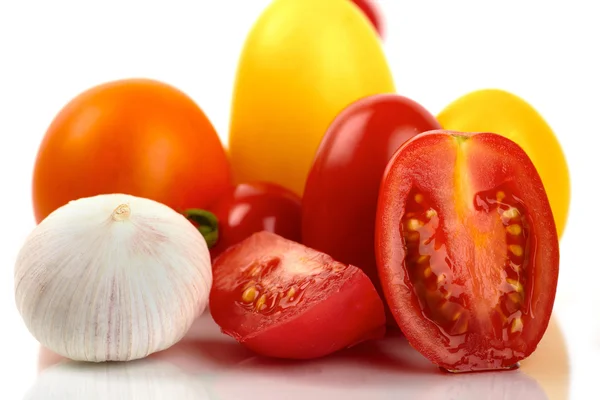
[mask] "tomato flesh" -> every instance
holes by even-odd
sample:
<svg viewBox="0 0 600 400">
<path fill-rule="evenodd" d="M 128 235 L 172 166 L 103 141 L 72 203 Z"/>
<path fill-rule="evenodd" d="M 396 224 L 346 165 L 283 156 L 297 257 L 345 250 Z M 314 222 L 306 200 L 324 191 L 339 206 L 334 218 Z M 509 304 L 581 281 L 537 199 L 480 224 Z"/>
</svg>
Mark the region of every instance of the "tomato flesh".
<svg viewBox="0 0 600 400">
<path fill-rule="evenodd" d="M 386 298 L 397 322 L 412 345 L 437 365 L 451 371 L 466 371 L 511 368 L 533 351 L 546 330 L 552 310 L 557 283 L 559 258 L 557 233 L 547 197 L 539 176 L 526 154 L 512 141 L 491 133 L 466 134 L 446 131 L 431 131 L 409 141 L 395 154 L 388 166 L 381 188 L 377 214 L 376 247 L 378 266 Z"/>
<path fill-rule="evenodd" d="M 253 235 L 222 253 L 214 262 L 214 281 L 210 296 L 211 314 L 224 333 L 231 336 L 250 349 L 262 355 L 281 358 L 304 359 L 320 357 L 369 339 L 381 337 L 385 331 L 385 319 L 383 303 L 369 279 L 359 268 L 337 262 L 327 255 L 270 232 L 262 231 Z"/>
</svg>

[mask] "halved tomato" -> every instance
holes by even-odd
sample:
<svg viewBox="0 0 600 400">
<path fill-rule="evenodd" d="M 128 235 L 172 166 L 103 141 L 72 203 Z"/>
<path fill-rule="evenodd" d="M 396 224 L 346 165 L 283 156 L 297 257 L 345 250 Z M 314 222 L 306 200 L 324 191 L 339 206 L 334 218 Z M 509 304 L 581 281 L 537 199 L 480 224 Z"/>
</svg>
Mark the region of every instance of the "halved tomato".
<svg viewBox="0 0 600 400">
<path fill-rule="evenodd" d="M 557 232 L 547 196 L 538 173 L 525 152 L 511 140 L 492 133 L 478 133 L 470 134 L 437 130 L 419 135 L 402 146 L 389 163 L 382 183 L 378 205 L 376 235 L 376 257 L 386 299 L 397 322 L 411 344 L 431 361 L 447 370 L 466 371 L 512 368 L 534 351 L 547 328 L 553 307 L 559 268 L 559 252 Z"/>
<path fill-rule="evenodd" d="M 214 281 L 210 296 L 210 308 L 212 316 L 224 333 L 231 336 L 248 348 L 262 355 L 279 358 L 304 359 L 320 357 L 370 339 L 382 337 L 385 331 L 385 319 L 383 303 L 370 280 L 360 269 L 337 262 L 329 256 L 267 231 L 262 231 L 229 248 L 216 259 L 214 265 Z"/>
</svg>

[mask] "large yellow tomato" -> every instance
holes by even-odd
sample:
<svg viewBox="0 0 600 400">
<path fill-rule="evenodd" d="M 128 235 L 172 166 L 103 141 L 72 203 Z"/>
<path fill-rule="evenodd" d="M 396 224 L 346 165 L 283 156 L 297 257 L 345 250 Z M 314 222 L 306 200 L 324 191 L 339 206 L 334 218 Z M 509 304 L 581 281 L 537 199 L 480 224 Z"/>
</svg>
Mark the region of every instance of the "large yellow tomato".
<svg viewBox="0 0 600 400">
<path fill-rule="evenodd" d="M 314 156 L 322 138 L 330 123 L 341 110 L 356 100 L 373 94 L 395 92 L 392 76 L 376 31 L 358 7 L 348 0 L 274 0 L 258 19 L 247 38 L 239 61 L 232 105 L 229 140 L 229 151 L 235 180 L 239 182 L 260 180 L 277 183 L 301 195 Z"/>
<path fill-rule="evenodd" d="M 528 103 L 519 97 L 506 91 L 495 89 L 486 89 L 470 93 L 456 100 L 446 107 L 438 116 L 438 120 L 444 129 L 468 132 L 482 131 L 500 134 L 516 142 L 528 155 L 534 164 L 544 184 L 551 205 L 559 236 L 563 233 L 567 219 L 570 201 L 570 183 L 568 167 L 565 157 L 559 142 L 550 127 L 540 114 Z"/>
</svg>

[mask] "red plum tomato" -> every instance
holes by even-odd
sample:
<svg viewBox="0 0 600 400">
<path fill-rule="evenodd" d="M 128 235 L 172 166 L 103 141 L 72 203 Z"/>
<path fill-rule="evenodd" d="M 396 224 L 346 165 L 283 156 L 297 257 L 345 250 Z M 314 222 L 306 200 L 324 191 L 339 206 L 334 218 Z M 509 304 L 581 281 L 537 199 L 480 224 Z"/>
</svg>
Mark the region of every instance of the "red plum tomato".
<svg viewBox="0 0 600 400">
<path fill-rule="evenodd" d="M 398 148 L 409 139 L 422 132 L 441 128 L 433 115 L 413 100 L 394 94 L 384 94 L 367 97 L 352 104 L 342 111 L 331 124 L 320 145 L 308 177 L 303 198 L 302 239 L 305 245 L 328 254 L 340 262 L 355 265 L 363 270 L 376 286 L 381 294 L 374 250 L 375 217 L 380 183 L 387 163 Z"/>
<path fill-rule="evenodd" d="M 512 368 L 534 351 L 547 329 L 554 303 L 559 267 L 559 248 L 557 231 L 546 192 L 539 175 L 526 153 L 512 141 L 495 133 L 462 133 L 438 130 L 418 135 L 401 147 L 390 162 L 381 185 L 376 224 L 376 254 L 385 296 L 399 326 L 410 343 L 434 364 L 451 371 L 474 371 Z"/>
</svg>

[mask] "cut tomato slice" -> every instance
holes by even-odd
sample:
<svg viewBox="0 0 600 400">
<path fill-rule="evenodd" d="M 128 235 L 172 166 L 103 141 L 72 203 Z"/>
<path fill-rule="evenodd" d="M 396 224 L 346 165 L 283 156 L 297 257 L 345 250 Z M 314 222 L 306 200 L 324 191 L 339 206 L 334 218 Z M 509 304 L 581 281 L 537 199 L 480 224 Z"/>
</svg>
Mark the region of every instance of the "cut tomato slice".
<svg viewBox="0 0 600 400">
<path fill-rule="evenodd" d="M 314 250 L 270 232 L 262 231 L 231 247 L 215 260 L 213 265 L 214 281 L 210 296 L 210 306 L 212 317 L 224 333 L 231 336 L 248 348 L 262 355 L 279 358 L 304 359 L 320 357 L 367 340 L 382 337 L 385 332 L 385 317 L 383 303 L 368 277 L 357 267 L 340 263 L 323 253 Z"/>
<path fill-rule="evenodd" d="M 545 332 L 552 312 L 557 284 L 559 263 L 559 248 L 556 228 L 546 193 L 536 169 L 523 150 L 510 140 L 492 133 L 462 133 L 437 130 L 419 135 L 402 146 L 389 163 L 382 182 L 378 204 L 376 231 L 376 253 L 378 269 L 387 301 L 396 320 L 412 346 L 440 367 L 453 371 L 468 371 L 512 368 L 533 352 Z"/>
</svg>

